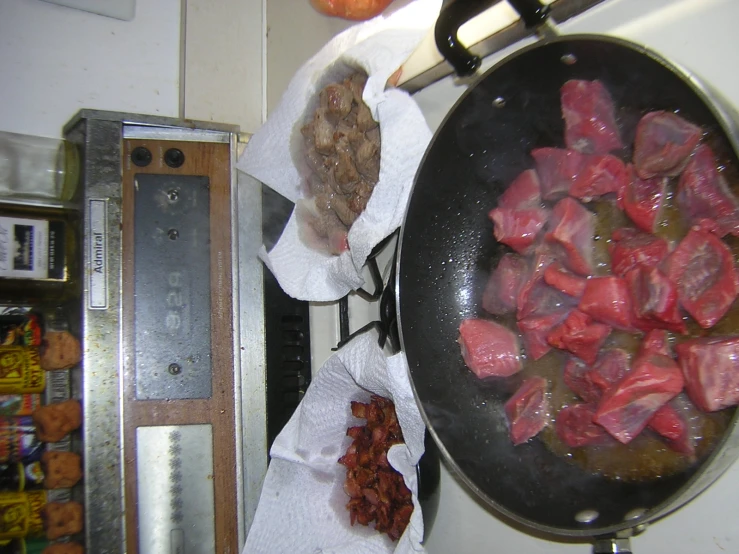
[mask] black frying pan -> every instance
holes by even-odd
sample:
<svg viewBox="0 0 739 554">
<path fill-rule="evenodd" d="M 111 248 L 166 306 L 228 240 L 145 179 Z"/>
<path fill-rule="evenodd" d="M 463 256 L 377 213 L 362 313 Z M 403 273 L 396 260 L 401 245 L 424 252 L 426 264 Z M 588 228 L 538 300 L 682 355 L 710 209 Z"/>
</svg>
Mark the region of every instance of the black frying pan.
<svg viewBox="0 0 739 554">
<path fill-rule="evenodd" d="M 601 80 L 614 97 L 624 142 L 631 144 L 637 119 L 649 110 L 679 110 L 683 116 L 707 130 L 722 163 L 738 168 L 735 122 L 699 82 L 655 54 L 639 46 L 613 38 L 580 35 L 546 39 L 516 52 L 485 73 L 458 101 L 437 132 L 418 171 L 401 234 L 398 273 L 398 304 L 402 345 L 408 360 L 412 384 L 424 419 L 450 467 L 490 506 L 536 530 L 571 536 L 606 536 L 662 516 L 692 498 L 719 476 L 734 459 L 739 440 L 735 417 L 714 452 L 697 464 L 671 477 L 637 483 L 618 482 L 588 473 L 552 453 L 538 438 L 514 448 L 509 439 L 502 406 L 521 382 L 521 378 L 479 380 L 464 366 L 457 343 L 459 322 L 468 317 L 485 317 L 479 304 L 490 269 L 508 248 L 496 242 L 487 214 L 506 187 L 522 170 L 534 167 L 529 152 L 538 146 L 564 146 L 559 89 L 570 78 Z M 511 1 L 527 23 L 540 24 L 546 15 L 537 2 Z M 445 47 L 455 65 L 469 72 L 477 63 L 452 38 Z M 437 37 L 454 36 L 461 17 L 441 15 L 440 21 L 453 26 L 452 32 L 437 32 Z M 580 522 L 584 510 L 595 510 L 597 517 L 589 523 Z"/>
</svg>

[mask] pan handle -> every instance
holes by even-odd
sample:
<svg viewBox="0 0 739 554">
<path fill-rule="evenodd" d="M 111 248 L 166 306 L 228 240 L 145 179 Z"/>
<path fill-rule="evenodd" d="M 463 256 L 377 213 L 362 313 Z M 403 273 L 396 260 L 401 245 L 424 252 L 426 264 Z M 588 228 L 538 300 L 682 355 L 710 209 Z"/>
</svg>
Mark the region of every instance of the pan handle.
<svg viewBox="0 0 739 554">
<path fill-rule="evenodd" d="M 481 13 L 496 2 L 489 0 L 455 0 L 451 4 L 443 6 L 435 26 L 435 39 L 438 50 L 454 69 L 458 76 L 465 77 L 474 74 L 481 65 L 481 59 L 477 56 L 472 54 L 458 39 L 457 34 L 460 27 L 469 20 Z M 544 5 L 538 0 L 508 0 L 509 4 L 516 10 L 527 28 L 538 28 L 547 21 L 550 9 L 549 5 Z"/>
<path fill-rule="evenodd" d="M 629 538 L 617 538 L 613 537 L 611 538 L 603 538 L 595 541 L 592 550 L 593 554 L 632 554 L 632 551 Z"/>
<path fill-rule="evenodd" d="M 544 5 L 538 0 L 508 0 L 508 2 L 519 15 L 527 28 L 536 28 L 542 25 L 547 21 L 550 11 L 550 5 Z"/>
<path fill-rule="evenodd" d="M 458 39 L 457 34 L 460 27 L 469 20 L 481 13 L 496 2 L 488 0 L 455 0 L 450 4 L 443 6 L 435 25 L 435 39 L 438 50 L 454 69 L 458 76 L 465 77 L 474 74 L 481 64 L 481 59 L 470 52 Z"/>
</svg>

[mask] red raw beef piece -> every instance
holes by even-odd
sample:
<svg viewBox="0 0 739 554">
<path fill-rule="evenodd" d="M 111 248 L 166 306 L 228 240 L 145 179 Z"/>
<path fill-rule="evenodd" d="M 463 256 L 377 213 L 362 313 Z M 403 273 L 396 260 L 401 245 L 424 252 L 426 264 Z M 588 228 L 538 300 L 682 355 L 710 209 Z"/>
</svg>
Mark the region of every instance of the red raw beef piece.
<svg viewBox="0 0 739 554">
<path fill-rule="evenodd" d="M 664 270 L 668 278 L 676 285 L 679 300 L 687 312 L 704 328 L 709 328 L 716 324 L 728 311 L 737 295 L 737 277 L 734 266 L 733 255 L 725 243 L 712 233 L 700 229 L 692 228 L 673 252 L 665 261 Z"/>
<path fill-rule="evenodd" d="M 701 128 L 687 121 L 674 113 L 662 111 L 656 111 L 645 114 L 637 125 L 635 140 L 633 158 L 636 170 L 641 178 L 648 179 L 657 176 L 676 176 L 683 170 L 691 154 L 700 141 L 702 134 Z"/>
<path fill-rule="evenodd" d="M 562 441 L 570 447 L 574 448 L 588 445 L 605 444 L 611 439 L 604 429 L 593 422 L 593 418 L 596 412 L 596 406 L 591 404 L 573 404 L 562 409 L 556 417 L 555 427 L 557 434 Z"/>
<path fill-rule="evenodd" d="M 656 267 L 649 268 L 639 265 L 627 273 L 625 278 L 631 296 L 634 318 L 633 325 L 641 330 L 660 329 L 667 329 L 674 332 L 683 334 L 688 331 L 679 309 L 677 289 L 673 282 Z"/>
<path fill-rule="evenodd" d="M 657 410 L 649 422 L 649 427 L 663 437 L 674 440 L 679 438 L 685 426 L 674 408 L 672 408 L 668 403 Z"/>
<path fill-rule="evenodd" d="M 709 412 L 715 411 L 739 404 L 739 337 L 720 338 L 715 336 L 688 340 L 675 347 L 680 365 L 686 382 L 686 389 L 689 397 L 699 409 Z"/>
<path fill-rule="evenodd" d="M 684 385 L 683 376 L 678 366 L 671 358 L 653 353 L 649 353 L 637 358 L 624 378 L 605 392 L 594 417 L 594 422 L 602 426 L 615 438 L 625 444 L 634 439 L 646 426 L 656 411 L 679 393 Z"/>
<path fill-rule="evenodd" d="M 717 170 L 717 163 L 713 152 L 707 145 L 699 145 L 679 179 L 677 199 L 681 209 L 694 222 L 701 219 L 709 219 L 714 221 L 719 229 L 719 236 L 731 234 L 739 237 L 739 202 L 729 189 L 726 180 Z"/>
<path fill-rule="evenodd" d="M 494 315 L 502 315 L 516 311 L 518 295 L 522 287 L 527 280 L 529 271 L 527 260 L 516 254 L 508 253 L 502 256 L 497 266 L 490 276 L 483 293 L 482 306 L 486 311 Z"/>
<path fill-rule="evenodd" d="M 615 348 L 606 350 L 600 352 L 594 364 L 590 366 L 575 358 L 571 358 L 565 366 L 564 375 L 564 380 L 568 387 L 586 402 L 597 403 L 601 398 L 603 393 L 623 378 L 630 368 L 630 355 L 622 349 Z"/>
<path fill-rule="evenodd" d="M 584 155 L 574 150 L 547 147 L 532 150 L 531 154 L 535 161 L 537 173 L 540 180 L 542 199 L 550 201 L 554 201 L 567 196 L 583 165 Z"/>
<path fill-rule="evenodd" d="M 632 305 L 628 287 L 625 279 L 613 276 L 594 277 L 586 281 L 585 289 L 578 305 L 578 309 L 600 322 L 616 328 L 628 330 L 632 329 Z"/>
<path fill-rule="evenodd" d="M 498 208 L 503 208 L 517 210 L 535 208 L 540 207 L 541 201 L 541 194 L 539 178 L 535 170 L 525 170 L 512 182 L 500 197 L 498 204 Z"/>
<path fill-rule="evenodd" d="M 596 403 L 600 400 L 602 393 L 601 389 L 592 381 L 592 369 L 590 365 L 575 357 L 570 357 L 565 365 L 563 378 L 566 385 L 584 401 Z"/>
<path fill-rule="evenodd" d="M 648 352 L 652 352 L 664 355 L 665 356 L 672 357 L 671 351 L 670 351 L 669 338 L 667 331 L 660 329 L 654 329 L 647 332 L 644 337 L 640 346 L 638 354 L 640 355 Z"/>
<path fill-rule="evenodd" d="M 526 442 L 540 432 L 547 424 L 549 417 L 549 404 L 547 396 L 547 380 L 538 376 L 527 379 L 504 405 L 506 416 L 509 424 L 510 436 L 514 445 L 518 445 Z"/>
<path fill-rule="evenodd" d="M 612 235 L 612 242 L 609 248 L 611 259 L 611 267 L 613 274 L 622 277 L 630 270 L 640 264 L 647 267 L 654 267 L 660 264 L 667 256 L 669 252 L 669 245 L 665 240 L 632 228 L 622 228 L 614 231 Z"/>
<path fill-rule="evenodd" d="M 466 319 L 459 325 L 459 344 L 462 349 L 462 357 L 469 368 L 481 379 L 488 377 L 507 377 L 519 372 L 522 366 L 520 348 L 518 344 L 518 337 L 506 328 L 492 321 L 485 319 Z"/>
<path fill-rule="evenodd" d="M 551 346 L 568 351 L 586 362 L 591 364 L 595 362 L 598 352 L 611 330 L 609 326 L 599 323 L 593 322 L 592 317 L 576 309 L 571 311 L 565 320 L 559 325 L 553 328 L 547 337 L 547 341 Z"/>
<path fill-rule="evenodd" d="M 591 370 L 590 379 L 602 394 L 623 378 L 630 369 L 630 356 L 625 350 L 614 348 L 601 352 Z"/>
<path fill-rule="evenodd" d="M 641 179 L 635 172 L 633 165 L 627 167 L 628 173 L 627 184 L 622 190 L 618 204 L 638 228 L 648 233 L 654 233 L 665 197 L 668 177 L 656 177 L 648 179 Z"/>
<path fill-rule="evenodd" d="M 547 337 L 553 327 L 561 323 L 567 315 L 568 311 L 559 311 L 546 315 L 534 316 L 530 316 L 517 322 L 517 326 L 521 332 L 525 350 L 527 355 L 535 360 L 538 360 L 550 351 L 551 347 L 547 341 Z"/>
<path fill-rule="evenodd" d="M 564 293 L 570 296 L 577 298 L 581 297 L 585 289 L 586 279 L 570 272 L 563 267 L 560 263 L 555 261 L 546 268 L 544 272 L 544 279 L 547 284 Z"/>
<path fill-rule="evenodd" d="M 550 225 L 551 231 L 546 234 L 546 240 L 553 244 L 560 246 L 565 256 L 565 264 L 570 270 L 581 275 L 587 276 L 592 273 L 593 265 L 592 259 L 593 253 L 593 241 L 595 216 L 576 200 L 569 198 L 564 198 L 555 205 L 552 211 Z"/>
<path fill-rule="evenodd" d="M 569 195 L 587 202 L 609 193 L 615 193 L 620 196 L 621 192 L 628 183 L 628 176 L 624 162 L 611 155 L 589 155 L 584 157 L 584 163 L 570 189 Z"/>
<path fill-rule="evenodd" d="M 546 284 L 544 277 L 545 270 L 555 259 L 554 255 L 543 245 L 538 250 L 534 258 L 532 273 L 521 289 L 518 300 L 517 319 L 522 320 L 534 316 L 550 315 L 556 312 L 565 312 L 576 305 L 576 300 Z"/>
<path fill-rule="evenodd" d="M 686 398 L 682 403 L 680 402 L 681 394 L 657 410 L 648 423 L 649 428 L 664 438 L 666 443 L 674 450 L 686 455 L 693 455 L 695 452 L 695 442 L 691 436 L 691 431 L 689 422 L 686 415 L 685 410 L 681 409 L 681 404 L 689 401 Z"/>
<path fill-rule="evenodd" d="M 567 147 L 586 154 L 605 154 L 623 147 L 616 122 L 614 103 L 608 91 L 600 81 L 569 80 L 560 89 L 562 115 L 565 121 L 565 142 Z"/>
<path fill-rule="evenodd" d="M 549 218 L 549 210 L 542 208 L 519 210 L 504 208 L 495 208 L 489 214 L 489 218 L 494 222 L 494 234 L 497 240 L 509 246 L 519 253 L 526 253 L 529 248 L 535 241 Z"/>
</svg>

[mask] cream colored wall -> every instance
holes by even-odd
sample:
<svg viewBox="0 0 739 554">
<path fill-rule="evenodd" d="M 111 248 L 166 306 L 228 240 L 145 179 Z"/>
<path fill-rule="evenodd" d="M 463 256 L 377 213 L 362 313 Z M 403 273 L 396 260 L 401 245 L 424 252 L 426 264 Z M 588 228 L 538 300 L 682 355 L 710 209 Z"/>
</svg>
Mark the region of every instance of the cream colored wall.
<svg viewBox="0 0 739 554">
<path fill-rule="evenodd" d="M 243 132 L 256 132 L 278 100 L 297 69 L 335 35 L 352 23 L 318 14 L 305 0 L 183 0 L 185 13 L 183 55 L 183 104 L 185 117 L 239 124 Z"/>
<path fill-rule="evenodd" d="M 277 105 L 292 76 L 298 68 L 337 34 L 351 26 L 352 22 L 324 16 L 315 11 L 310 5 L 308 0 L 266 0 L 267 12 L 267 82 L 266 93 L 268 114 Z"/>
<path fill-rule="evenodd" d="M 184 42 L 182 46 L 183 82 L 181 91 L 184 117 L 239 125 L 243 131 L 254 133 L 264 120 L 264 19 L 264 0 L 183 0 L 184 20 Z"/>
</svg>

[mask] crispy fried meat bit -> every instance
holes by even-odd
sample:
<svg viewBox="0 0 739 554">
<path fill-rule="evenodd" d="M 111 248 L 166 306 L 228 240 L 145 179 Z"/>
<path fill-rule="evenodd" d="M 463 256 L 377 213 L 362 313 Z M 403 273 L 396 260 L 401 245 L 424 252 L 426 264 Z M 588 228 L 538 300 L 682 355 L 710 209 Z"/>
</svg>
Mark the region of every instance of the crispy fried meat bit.
<svg viewBox="0 0 739 554">
<path fill-rule="evenodd" d="M 338 462 L 347 467 L 347 476 L 344 486 L 345 493 L 351 498 L 347 505 L 351 524 L 359 523 L 366 526 L 375 521 L 375 529 L 388 535 L 393 541 L 398 540 L 406 528 L 413 510 L 410 490 L 406 487 L 401 474 L 394 470 L 387 461 L 387 452 L 392 445 L 404 442 L 393 402 L 385 398 L 373 394 L 369 404 L 352 401 L 351 410 L 355 417 L 368 420 L 366 425 L 349 427 L 347 433 L 353 440 L 345 455 L 340 458 Z"/>
</svg>

